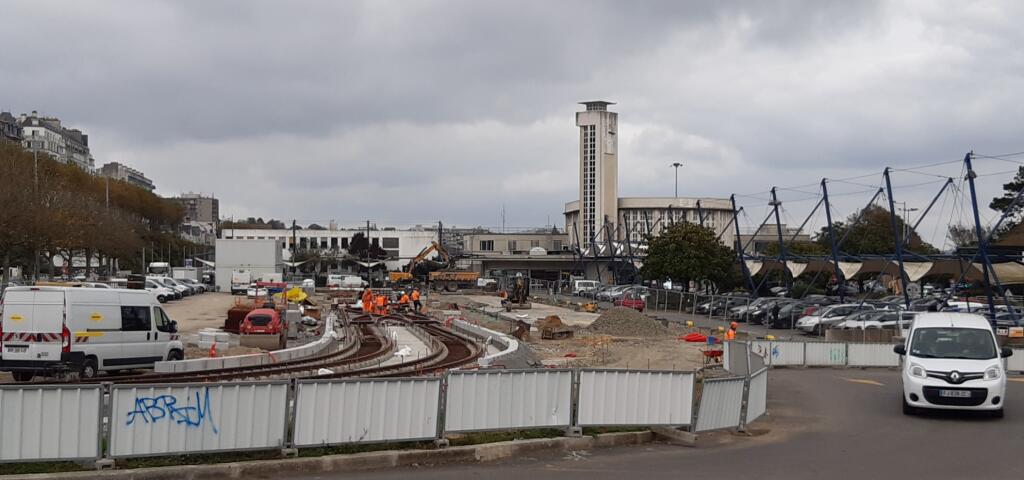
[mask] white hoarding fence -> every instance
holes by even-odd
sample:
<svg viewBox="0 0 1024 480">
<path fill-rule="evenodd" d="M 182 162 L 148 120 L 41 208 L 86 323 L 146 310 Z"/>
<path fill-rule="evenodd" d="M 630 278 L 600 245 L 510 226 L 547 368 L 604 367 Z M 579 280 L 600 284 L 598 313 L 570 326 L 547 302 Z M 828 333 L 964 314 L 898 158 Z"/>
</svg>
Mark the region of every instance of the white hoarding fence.
<svg viewBox="0 0 1024 480">
<path fill-rule="evenodd" d="M 899 366 L 899 357 L 893 350 L 894 344 L 863 344 L 851 343 L 847 345 L 847 360 L 849 366 L 868 367 L 895 367 Z"/>
<path fill-rule="evenodd" d="M 756 420 L 766 412 L 767 404 L 768 369 L 764 368 L 751 376 L 749 381 L 747 407 L 744 423 L 748 424 Z"/>
<path fill-rule="evenodd" d="M 656 371 L 602 370 L 584 369 L 579 372 L 578 426 L 605 425 L 687 425 L 691 424 L 694 386 L 694 372 Z"/>
<path fill-rule="evenodd" d="M 441 378 L 411 378 L 407 379 L 372 379 L 325 381 L 298 381 L 295 408 L 294 445 L 298 447 L 336 444 L 426 440 L 437 438 Z"/>
<path fill-rule="evenodd" d="M 1013 372 L 1024 373 L 1024 349 L 1013 349 L 1013 355 L 1006 359 L 1006 367 L 1007 371 Z"/>
<path fill-rule="evenodd" d="M 100 437 L 102 390 L 100 385 L 88 386 L 0 386 L 0 462 L 74 460 L 96 459 L 100 454 Z"/>
<path fill-rule="evenodd" d="M 110 427 L 111 437 L 110 453 L 112 457 L 143 456 L 150 455 L 280 448 L 284 446 L 288 403 L 288 383 L 280 382 L 195 384 L 166 386 L 115 386 L 112 391 Z"/>
<path fill-rule="evenodd" d="M 809 342 L 805 344 L 805 361 L 807 366 L 842 366 L 847 364 L 847 353 L 846 344 L 840 343 L 815 343 Z"/>
<path fill-rule="evenodd" d="M 695 431 L 697 432 L 729 428 L 739 428 L 743 403 L 745 378 L 737 377 L 736 378 L 706 379 L 703 383 Z"/>
<path fill-rule="evenodd" d="M 573 374 L 572 370 L 553 370 L 543 369 L 526 371 L 492 371 L 467 372 L 453 371 L 449 373 L 445 417 L 445 431 L 451 432 L 544 427 L 567 427 L 571 425 L 572 393 Z"/>
<path fill-rule="evenodd" d="M 735 341 L 731 342 L 726 342 L 723 348 L 723 357 L 725 357 L 723 368 L 727 371 L 735 375 L 744 376 L 748 375 L 749 371 L 749 362 L 748 357 L 750 353 L 751 346 L 744 342 Z"/>
</svg>

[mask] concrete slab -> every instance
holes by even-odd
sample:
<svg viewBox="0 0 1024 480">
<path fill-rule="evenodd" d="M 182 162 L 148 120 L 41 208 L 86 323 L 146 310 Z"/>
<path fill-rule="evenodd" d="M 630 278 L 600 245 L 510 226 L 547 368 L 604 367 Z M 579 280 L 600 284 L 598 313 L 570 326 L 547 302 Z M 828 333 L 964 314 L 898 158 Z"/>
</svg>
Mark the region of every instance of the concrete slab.
<svg viewBox="0 0 1024 480">
<path fill-rule="evenodd" d="M 395 326 L 393 327 L 388 327 L 388 331 L 392 334 L 396 341 L 395 354 L 388 360 L 382 363 L 383 366 L 393 365 L 428 355 L 430 351 L 429 347 L 412 334 L 406 327 Z M 404 358 L 397 353 L 405 353 Z"/>
</svg>

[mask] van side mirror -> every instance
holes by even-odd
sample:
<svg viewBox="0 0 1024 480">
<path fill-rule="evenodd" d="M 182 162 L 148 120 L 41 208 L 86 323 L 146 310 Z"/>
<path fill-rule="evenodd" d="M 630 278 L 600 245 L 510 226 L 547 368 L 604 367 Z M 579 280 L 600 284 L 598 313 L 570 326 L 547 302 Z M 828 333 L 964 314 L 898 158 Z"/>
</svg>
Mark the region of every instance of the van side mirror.
<svg viewBox="0 0 1024 480">
<path fill-rule="evenodd" d="M 1001 357 L 1005 358 L 1010 357 L 1013 355 L 1013 349 L 1009 347 L 1002 347 L 1001 350 Z"/>
<path fill-rule="evenodd" d="M 171 333 L 177 333 L 178 331 L 178 325 L 177 321 L 171 319 L 170 326 Z"/>
<path fill-rule="evenodd" d="M 906 355 L 906 346 L 903 344 L 897 344 L 899 345 L 895 345 L 893 349 L 894 353 L 898 354 L 898 355 L 902 356 Z"/>
</svg>

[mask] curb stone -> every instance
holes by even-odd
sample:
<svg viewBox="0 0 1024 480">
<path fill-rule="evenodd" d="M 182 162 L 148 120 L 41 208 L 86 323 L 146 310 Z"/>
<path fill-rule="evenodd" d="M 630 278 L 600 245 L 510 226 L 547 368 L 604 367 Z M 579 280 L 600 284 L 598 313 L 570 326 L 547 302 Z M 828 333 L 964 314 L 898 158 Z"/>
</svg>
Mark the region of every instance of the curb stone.
<svg viewBox="0 0 1024 480">
<path fill-rule="evenodd" d="M 1 480 L 73 480 L 96 479 L 127 480 L 198 480 L 298 474 L 311 474 L 333 472 L 349 472 L 419 465 L 434 465 L 450 463 L 490 462 L 515 457 L 533 452 L 559 450 L 563 451 L 582 450 L 649 443 L 655 439 L 655 435 L 649 431 L 599 434 L 594 436 L 549 438 L 511 441 L 465 446 L 457 446 L 433 450 L 405 450 L 370 452 L 316 457 L 224 463 L 207 465 L 189 465 L 118 470 L 110 470 L 0 476 Z"/>
</svg>

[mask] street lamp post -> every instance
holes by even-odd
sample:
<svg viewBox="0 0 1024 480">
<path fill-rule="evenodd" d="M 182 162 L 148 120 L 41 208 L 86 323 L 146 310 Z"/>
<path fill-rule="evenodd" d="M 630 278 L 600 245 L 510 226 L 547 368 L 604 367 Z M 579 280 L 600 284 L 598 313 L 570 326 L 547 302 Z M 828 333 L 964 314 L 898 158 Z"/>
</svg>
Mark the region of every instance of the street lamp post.
<svg viewBox="0 0 1024 480">
<path fill-rule="evenodd" d="M 675 197 L 678 198 L 678 168 L 682 166 L 682 163 L 678 162 L 676 162 L 671 165 L 675 168 Z"/>
</svg>

